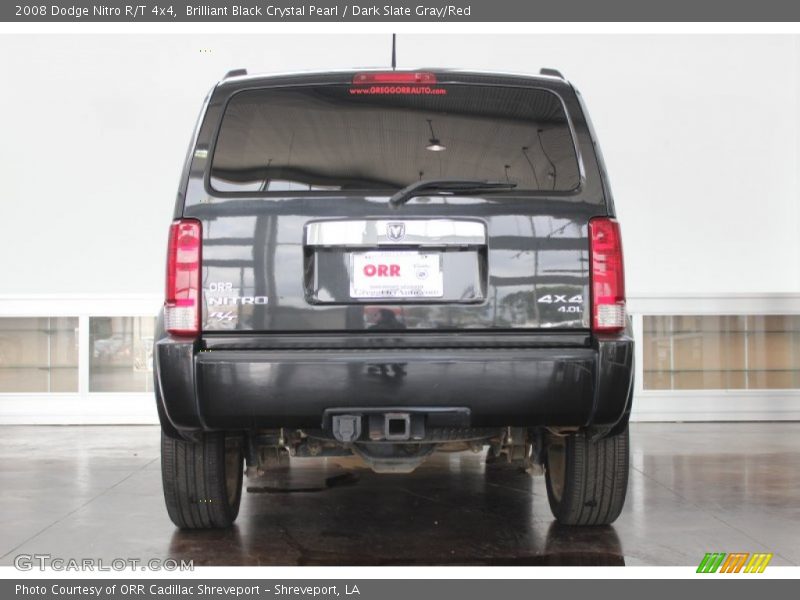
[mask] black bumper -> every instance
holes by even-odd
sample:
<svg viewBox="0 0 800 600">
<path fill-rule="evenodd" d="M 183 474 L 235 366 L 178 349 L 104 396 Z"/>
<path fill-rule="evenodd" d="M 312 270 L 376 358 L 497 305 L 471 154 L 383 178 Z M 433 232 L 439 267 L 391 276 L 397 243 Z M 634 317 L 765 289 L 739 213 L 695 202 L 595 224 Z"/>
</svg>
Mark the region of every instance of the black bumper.
<svg viewBox="0 0 800 600">
<path fill-rule="evenodd" d="M 463 409 L 470 415 L 470 427 L 612 425 L 627 417 L 629 395 L 633 378 L 633 341 L 629 334 L 599 338 L 587 334 L 541 335 L 495 334 L 485 337 L 454 334 L 455 338 L 426 336 L 423 344 L 406 335 L 383 342 L 380 348 L 348 344 L 357 337 L 339 337 L 327 342 L 316 337 L 312 347 L 299 348 L 290 336 L 255 336 L 236 346 L 235 338 L 222 343 L 206 340 L 189 341 L 163 336 L 154 344 L 155 375 L 162 418 L 178 431 L 239 430 L 258 428 L 321 428 L 325 411 L 360 407 L 396 409 L 400 408 Z M 440 340 L 457 339 L 449 347 Z"/>
</svg>

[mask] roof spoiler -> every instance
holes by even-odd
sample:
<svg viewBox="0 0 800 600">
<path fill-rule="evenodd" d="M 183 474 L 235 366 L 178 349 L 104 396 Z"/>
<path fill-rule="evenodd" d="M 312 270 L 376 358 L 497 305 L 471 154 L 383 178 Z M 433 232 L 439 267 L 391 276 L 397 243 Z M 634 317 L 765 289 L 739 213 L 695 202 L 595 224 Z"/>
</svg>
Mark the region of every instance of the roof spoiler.
<svg viewBox="0 0 800 600">
<path fill-rule="evenodd" d="M 540 68 L 540 75 L 547 76 L 556 77 L 563 80 L 565 78 L 559 70 L 551 68 Z"/>
<path fill-rule="evenodd" d="M 223 80 L 229 78 L 241 76 L 245 76 L 248 74 L 247 69 L 243 68 L 238 69 L 234 69 L 227 72 L 223 78 Z"/>
</svg>

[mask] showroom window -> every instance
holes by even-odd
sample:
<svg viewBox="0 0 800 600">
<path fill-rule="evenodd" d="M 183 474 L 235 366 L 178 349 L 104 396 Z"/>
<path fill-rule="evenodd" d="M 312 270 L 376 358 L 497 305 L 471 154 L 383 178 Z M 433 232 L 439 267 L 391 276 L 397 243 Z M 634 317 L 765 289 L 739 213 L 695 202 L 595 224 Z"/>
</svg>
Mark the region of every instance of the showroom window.
<svg viewBox="0 0 800 600">
<path fill-rule="evenodd" d="M 54 393 L 63 392 L 74 393 L 78 391 L 78 317 L 46 317 L 22 318 L 0 318 L 0 393 Z"/>
<path fill-rule="evenodd" d="M 154 338 L 155 319 L 148 317 L 90 317 L 90 347 L 89 392 L 149 392 L 153 390 L 152 371 L 152 346 Z"/>
<path fill-rule="evenodd" d="M 731 389 L 800 389 L 800 315 L 738 316 L 705 316 L 644 316 L 644 390 Z"/>
</svg>

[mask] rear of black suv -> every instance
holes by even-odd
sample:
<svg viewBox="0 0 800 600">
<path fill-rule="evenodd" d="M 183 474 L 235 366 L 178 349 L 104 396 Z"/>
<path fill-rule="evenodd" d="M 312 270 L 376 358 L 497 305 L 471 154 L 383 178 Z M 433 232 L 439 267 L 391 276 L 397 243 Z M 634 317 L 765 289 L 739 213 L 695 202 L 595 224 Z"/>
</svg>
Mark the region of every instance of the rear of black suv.
<svg viewBox="0 0 800 600">
<path fill-rule="evenodd" d="M 436 450 L 487 450 L 487 468 L 518 467 L 545 474 L 550 505 L 557 520 L 569 524 L 607 524 L 617 518 L 625 501 L 628 467 L 628 422 L 633 388 L 633 341 L 626 313 L 621 237 L 599 150 L 578 92 L 557 73 L 538 77 L 428 70 L 344 72 L 263 77 L 232 76 L 210 92 L 187 158 L 170 231 L 166 301 L 158 323 L 154 354 L 157 404 L 162 425 L 162 470 L 167 509 L 176 525 L 186 528 L 225 527 L 237 517 L 245 462 L 251 477 L 288 464 L 289 456 L 323 457 L 356 454 L 377 472 L 400 473 L 413 470 Z"/>
</svg>

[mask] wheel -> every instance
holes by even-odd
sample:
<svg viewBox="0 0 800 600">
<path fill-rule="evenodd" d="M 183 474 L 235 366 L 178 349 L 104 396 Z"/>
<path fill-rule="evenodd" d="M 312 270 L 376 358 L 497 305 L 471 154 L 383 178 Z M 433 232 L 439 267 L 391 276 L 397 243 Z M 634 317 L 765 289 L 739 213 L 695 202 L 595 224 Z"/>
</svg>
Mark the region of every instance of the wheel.
<svg viewBox="0 0 800 600">
<path fill-rule="evenodd" d="M 169 516 L 175 525 L 183 529 L 198 529 L 223 528 L 231 526 L 238 514 L 241 498 L 243 474 L 243 458 L 241 442 L 238 438 L 227 437 L 224 433 L 206 433 L 196 442 L 172 438 L 161 432 L 161 447 L 162 478 L 165 501 Z"/>
<path fill-rule="evenodd" d="M 567 525 L 607 525 L 615 521 L 623 508 L 627 489 L 629 465 L 629 439 L 628 428 L 626 425 L 620 433 L 594 441 L 590 440 L 586 432 L 579 432 L 564 436 L 551 438 L 547 446 L 545 476 L 548 499 L 552 512 L 558 522 Z"/>
</svg>

